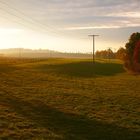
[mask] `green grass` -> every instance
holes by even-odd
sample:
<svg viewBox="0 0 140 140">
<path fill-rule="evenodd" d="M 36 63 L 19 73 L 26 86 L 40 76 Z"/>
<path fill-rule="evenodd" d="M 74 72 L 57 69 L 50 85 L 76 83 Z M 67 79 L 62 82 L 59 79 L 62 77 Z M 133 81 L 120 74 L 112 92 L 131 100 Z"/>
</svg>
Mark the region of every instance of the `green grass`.
<svg viewBox="0 0 140 140">
<path fill-rule="evenodd" d="M 4 58 L 0 60 L 0 140 L 73 140 L 139 140 L 140 138 L 140 76 L 131 74 L 124 71 L 122 63 L 118 61 L 114 61 L 98 60 L 94 65 L 91 60 L 69 59 L 48 59 L 44 60 L 30 59 L 9 59 Z"/>
</svg>

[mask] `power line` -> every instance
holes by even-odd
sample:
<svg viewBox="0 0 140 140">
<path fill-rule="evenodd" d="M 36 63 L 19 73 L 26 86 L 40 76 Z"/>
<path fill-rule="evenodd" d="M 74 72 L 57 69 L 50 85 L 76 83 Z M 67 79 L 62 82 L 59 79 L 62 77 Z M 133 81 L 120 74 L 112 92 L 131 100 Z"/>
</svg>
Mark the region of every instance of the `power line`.
<svg viewBox="0 0 140 140">
<path fill-rule="evenodd" d="M 5 2 L 0 1 L 0 3 L 6 6 L 7 6 L 8 9 L 13 10 L 10 12 L 6 10 L 6 9 L 1 7 L 2 10 L 11 15 L 14 16 L 19 19 L 23 21 L 24 21 L 25 24 L 25 21 L 29 23 L 27 24 L 35 24 L 42 29 L 43 27 L 43 30 L 41 32 L 49 33 L 47 32 L 51 33 L 50 32 L 58 36 L 58 32 L 56 32 L 56 29 L 54 27 L 50 26 L 47 25 L 47 26 L 41 23 L 30 17 L 26 17 L 28 16 L 26 15 L 25 14 L 14 7 L 11 6 Z M 29 27 L 32 28 L 33 28 L 33 26 Z M 24 25 L 24 26 L 28 27 L 25 25 Z M 23 26 L 23 23 L 22 24 Z M 60 37 L 60 34 L 59 35 Z"/>
<path fill-rule="evenodd" d="M 0 3 L 1 3 L 7 6 L 7 7 L 11 9 L 15 12 L 17 12 L 17 14 L 21 13 L 19 14 L 23 16 L 20 16 L 15 15 L 15 14 L 13 15 L 19 17 L 17 18 L 22 18 L 24 20 L 25 20 L 26 17 L 26 20 L 28 20 L 28 22 L 34 23 L 38 22 L 31 17 L 27 17 L 27 15 L 25 15 L 25 14 L 14 7 L 13 7 L 5 2 L 0 1 Z M 41 22 L 40 24 L 39 22 L 38 24 L 42 26 Z M 43 25 L 44 26 L 46 27 L 47 26 Z M 6 11 L 5 8 L 4 10 Z M 25 17 L 23 18 L 21 17 Z M 49 29 L 49 28 L 48 27 L 48 29 Z"/>
<path fill-rule="evenodd" d="M 0 2 L 3 6 L 7 7 L 5 8 L 0 7 L 1 9 L 10 15 L 11 15 L 24 22 L 20 22 L 17 20 L 15 21 L 19 23 L 17 24 L 23 24 L 21 25 L 27 28 L 27 25 L 30 29 L 34 30 L 38 30 L 43 33 L 47 33 L 48 35 L 52 34 L 51 35 L 59 37 L 67 37 L 68 33 L 67 34 L 62 31 L 57 29 L 58 28 L 54 28 L 54 26 L 46 25 L 39 22 L 30 16 L 28 16 L 22 11 L 16 8 L 14 8 L 16 7 L 4 1 L 2 1 L 0 0 Z M 8 9 L 8 10 L 5 9 L 9 8 Z M 8 11 L 9 9 L 10 11 L 10 12 Z M 83 39 L 82 37 L 81 39 Z M 34 26 L 35 25 L 37 26 Z"/>
</svg>

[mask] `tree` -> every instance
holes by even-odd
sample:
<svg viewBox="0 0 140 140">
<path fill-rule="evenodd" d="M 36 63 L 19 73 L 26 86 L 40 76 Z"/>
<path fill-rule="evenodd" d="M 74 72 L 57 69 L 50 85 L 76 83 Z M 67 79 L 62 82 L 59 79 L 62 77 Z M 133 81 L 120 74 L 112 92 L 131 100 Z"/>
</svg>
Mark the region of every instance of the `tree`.
<svg viewBox="0 0 140 140">
<path fill-rule="evenodd" d="M 138 42 L 140 41 L 140 33 L 136 32 L 137 33 L 133 33 L 130 37 L 129 40 L 126 44 L 125 46 L 126 48 L 126 52 L 125 63 L 125 67 L 129 69 L 134 70 L 135 65 L 134 67 L 135 64 L 134 59 L 134 52 Z"/>
<path fill-rule="evenodd" d="M 125 49 L 122 47 L 120 47 L 116 53 L 116 58 L 119 59 L 124 60 L 126 55 L 126 49 Z"/>
<path fill-rule="evenodd" d="M 140 39 L 136 44 L 136 46 L 134 50 L 133 59 L 134 60 L 133 65 L 133 70 L 136 72 L 140 72 Z"/>
<path fill-rule="evenodd" d="M 107 55 L 108 59 L 114 59 L 115 58 L 115 54 L 114 53 L 111 49 L 110 47 L 107 51 Z"/>
<path fill-rule="evenodd" d="M 98 51 L 97 50 L 95 54 L 96 58 L 109 59 L 114 59 L 115 57 L 115 55 L 113 51 L 109 48 L 110 49 Z"/>
<path fill-rule="evenodd" d="M 134 62 L 139 63 L 140 63 L 140 39 L 136 44 L 136 46 L 134 50 L 134 55 L 133 56 Z"/>
</svg>

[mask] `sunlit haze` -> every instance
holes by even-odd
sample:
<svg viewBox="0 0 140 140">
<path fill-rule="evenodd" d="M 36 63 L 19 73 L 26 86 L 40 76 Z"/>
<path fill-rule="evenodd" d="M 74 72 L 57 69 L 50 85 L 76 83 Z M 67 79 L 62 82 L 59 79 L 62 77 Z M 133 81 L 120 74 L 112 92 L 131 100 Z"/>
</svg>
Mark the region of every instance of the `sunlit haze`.
<svg viewBox="0 0 140 140">
<path fill-rule="evenodd" d="M 103 1 L 95 0 L 69 0 L 71 1 L 63 0 L 25 0 L 0 0 L 0 49 L 7 48 L 17 48 L 46 49 L 61 51 L 66 52 L 92 52 L 92 39 L 87 35 L 92 34 L 97 34 L 100 36 L 96 38 L 96 50 L 106 49 L 110 47 L 115 51 L 121 46 L 123 47 L 127 41 L 131 33 L 140 31 L 140 0 L 101 0 Z"/>
</svg>

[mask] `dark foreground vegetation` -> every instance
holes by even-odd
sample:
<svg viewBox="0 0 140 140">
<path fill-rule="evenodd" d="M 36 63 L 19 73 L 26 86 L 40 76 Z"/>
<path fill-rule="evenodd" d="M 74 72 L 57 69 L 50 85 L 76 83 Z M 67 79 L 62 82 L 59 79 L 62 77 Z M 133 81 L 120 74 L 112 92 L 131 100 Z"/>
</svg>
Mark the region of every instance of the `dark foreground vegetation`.
<svg viewBox="0 0 140 140">
<path fill-rule="evenodd" d="M 140 76 L 129 74 L 124 71 L 122 63 L 118 61 L 97 60 L 94 65 L 91 60 L 49 59 L 44 60 L 28 59 L 8 59 L 4 58 L 0 60 L 0 140 L 68 140 L 139 140 L 140 138 Z"/>
</svg>

